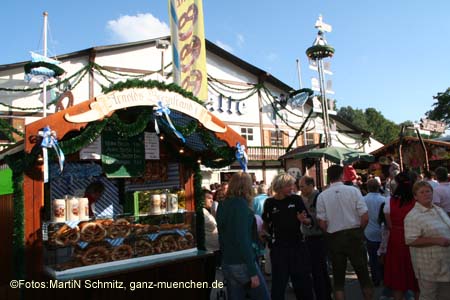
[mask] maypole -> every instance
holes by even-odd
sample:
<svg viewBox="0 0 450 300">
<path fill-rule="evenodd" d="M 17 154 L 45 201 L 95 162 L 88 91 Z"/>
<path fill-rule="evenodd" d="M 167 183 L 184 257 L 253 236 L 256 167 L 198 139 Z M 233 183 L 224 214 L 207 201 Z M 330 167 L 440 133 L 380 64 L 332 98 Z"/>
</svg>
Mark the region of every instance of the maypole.
<svg viewBox="0 0 450 300">
<path fill-rule="evenodd" d="M 323 127 L 325 138 L 325 147 L 331 146 L 331 141 L 330 124 L 328 112 L 328 104 L 326 94 L 325 78 L 324 74 L 323 59 L 328 57 L 332 57 L 334 53 L 334 48 L 328 45 L 327 41 L 325 40 L 324 33 L 327 32 L 331 32 L 332 27 L 322 21 L 322 17 L 321 14 L 315 24 L 315 28 L 318 28 L 318 33 L 312 47 L 308 48 L 306 51 L 307 56 L 312 60 L 315 60 L 318 70 L 319 75 L 320 97 L 322 109 L 323 121 Z"/>
<path fill-rule="evenodd" d="M 43 14 L 44 18 L 43 37 L 43 54 L 46 59 L 47 57 L 47 24 L 48 12 L 44 12 Z M 44 80 L 43 85 L 43 117 L 46 117 L 47 115 L 47 80 Z"/>
</svg>

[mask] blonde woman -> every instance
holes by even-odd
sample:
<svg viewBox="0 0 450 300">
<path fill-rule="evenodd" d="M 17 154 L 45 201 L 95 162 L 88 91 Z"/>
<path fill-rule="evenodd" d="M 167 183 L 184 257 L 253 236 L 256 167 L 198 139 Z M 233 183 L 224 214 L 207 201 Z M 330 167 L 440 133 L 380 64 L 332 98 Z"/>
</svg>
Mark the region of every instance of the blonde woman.
<svg viewBox="0 0 450 300">
<path fill-rule="evenodd" d="M 272 268 L 272 288 L 271 295 L 273 300 L 284 299 L 285 291 L 286 286 L 290 277 L 297 299 L 308 300 L 314 299 L 312 288 L 310 256 L 300 228 L 302 223 L 306 227 L 310 228 L 312 224 L 312 220 L 300 196 L 294 194 L 295 179 L 289 174 L 283 173 L 278 175 L 273 179 L 272 186 L 274 196 L 266 199 L 262 217 L 264 221 L 264 225 L 269 232 L 271 237 L 270 246 L 271 250 L 270 253 Z"/>
<path fill-rule="evenodd" d="M 229 300 L 236 300 L 245 299 L 247 294 L 251 299 L 264 300 L 269 299 L 268 289 L 263 276 L 257 264 L 256 254 L 252 244 L 257 238 L 255 218 L 250 206 L 252 204 L 253 194 L 252 179 L 249 174 L 240 172 L 234 174 L 230 180 L 225 200 L 220 202 L 216 216 L 219 234 L 219 242 L 222 255 L 222 263 L 223 273 L 227 283 L 227 289 Z"/>
</svg>

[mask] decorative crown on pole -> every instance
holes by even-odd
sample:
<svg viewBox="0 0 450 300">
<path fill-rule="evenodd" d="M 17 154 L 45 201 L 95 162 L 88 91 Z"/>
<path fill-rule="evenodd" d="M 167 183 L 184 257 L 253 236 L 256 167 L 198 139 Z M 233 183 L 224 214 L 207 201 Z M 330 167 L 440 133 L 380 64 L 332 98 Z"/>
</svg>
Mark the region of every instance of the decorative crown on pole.
<svg viewBox="0 0 450 300">
<path fill-rule="evenodd" d="M 335 51 L 333 47 L 329 46 L 324 36 L 324 32 L 332 32 L 332 26 L 323 22 L 322 15 L 319 15 L 318 19 L 315 24 L 315 28 L 318 28 L 318 33 L 312 47 L 308 48 L 306 51 L 308 58 L 313 59 L 322 59 L 328 57 L 332 57 Z"/>
</svg>

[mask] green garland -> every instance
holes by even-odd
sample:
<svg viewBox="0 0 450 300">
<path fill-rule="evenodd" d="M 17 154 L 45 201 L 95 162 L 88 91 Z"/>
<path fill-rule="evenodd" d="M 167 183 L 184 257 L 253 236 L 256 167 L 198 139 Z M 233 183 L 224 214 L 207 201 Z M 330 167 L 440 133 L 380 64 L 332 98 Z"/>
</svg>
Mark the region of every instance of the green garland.
<svg viewBox="0 0 450 300">
<path fill-rule="evenodd" d="M 129 124 L 122 122 L 116 114 L 113 114 L 108 120 L 108 125 L 121 136 L 126 137 L 130 137 L 135 136 L 139 134 L 144 131 L 147 126 L 153 115 L 153 111 L 150 109 L 144 109 L 137 117 L 136 122 Z"/>
<path fill-rule="evenodd" d="M 334 48 L 328 45 L 314 45 L 316 46 L 309 47 L 306 51 L 307 56 L 311 59 L 322 59 L 327 57 L 331 57 L 333 56 L 335 51 Z"/>
<path fill-rule="evenodd" d="M 14 142 L 14 139 L 11 132 L 14 128 L 4 120 L 2 119 L 0 119 L 0 132 L 4 134 L 8 140 L 8 141 L 13 142 Z"/>
<path fill-rule="evenodd" d="M 196 216 L 196 226 L 197 248 L 200 250 L 206 250 L 205 243 L 205 222 L 203 213 L 204 199 L 204 195 L 201 184 L 202 182 L 202 177 L 200 167 L 198 163 L 193 163 L 192 166 L 194 173 L 194 196 Z"/>
<path fill-rule="evenodd" d="M 175 83 L 168 84 L 154 80 L 150 80 L 144 81 L 136 79 L 130 79 L 124 82 L 119 82 L 114 84 L 109 87 L 103 89 L 102 92 L 106 94 L 112 91 L 118 90 L 121 91 L 125 89 L 134 88 L 157 88 L 158 90 L 175 92 L 204 106 L 204 102 L 200 100 L 191 93 L 193 92 L 188 92 L 183 89 Z"/>
<path fill-rule="evenodd" d="M 203 142 L 207 148 L 211 150 L 218 158 L 212 159 L 208 159 L 202 158 L 202 164 L 208 167 L 213 168 L 222 168 L 231 165 L 235 160 L 235 148 L 226 146 L 222 147 L 218 147 L 214 145 L 213 141 L 208 131 L 204 130 L 200 130 L 199 133 L 201 137 Z"/>
<path fill-rule="evenodd" d="M 16 280 L 25 278 L 24 255 L 25 240 L 24 229 L 24 198 L 23 189 L 24 171 L 29 169 L 33 165 L 35 164 L 39 147 L 34 147 L 30 154 L 23 152 L 18 152 L 14 154 L 5 156 L 4 160 L 9 165 L 12 170 L 14 214 L 13 221 L 14 226 L 13 229 L 13 266 Z"/>
<path fill-rule="evenodd" d="M 230 99 L 234 102 L 240 102 L 245 100 L 249 98 L 255 94 L 263 87 L 265 86 L 258 84 L 252 89 L 248 91 L 251 92 L 246 96 L 238 99 L 234 98 Z M 222 94 L 222 92 L 217 89 L 213 84 L 209 83 L 208 82 L 208 86 L 217 93 L 223 97 L 226 97 L 226 95 Z"/>
<path fill-rule="evenodd" d="M 90 65 L 86 65 L 88 66 L 84 67 L 69 77 L 63 80 L 51 85 L 47 86 L 48 90 L 49 89 L 53 88 L 59 85 L 67 84 L 71 79 L 80 74 L 84 72 L 75 82 L 76 83 L 71 84 L 71 88 L 74 89 L 81 81 L 88 72 L 90 68 Z M 11 109 L 25 111 L 31 110 L 36 112 L 42 110 L 42 106 L 38 107 L 29 108 L 25 108 L 9 105 L 5 103 L 1 102 L 0 101 L 0 105 L 7 107 Z M 44 89 L 40 87 L 39 88 L 27 89 L 12 89 L 0 88 L 0 91 L 9 91 L 9 92 L 13 91 L 20 92 L 41 91 Z M 47 104 L 47 108 L 56 103 L 58 99 L 54 99 L 56 100 L 52 101 Z"/>
<path fill-rule="evenodd" d="M 95 63 L 94 62 L 94 67 L 97 69 L 102 69 L 100 70 L 105 71 L 119 76 L 135 78 L 141 78 L 157 73 L 159 73 L 163 70 L 150 71 L 145 73 L 139 74 L 130 74 L 123 72 L 114 71 L 106 68 L 102 66 Z M 163 69 L 164 70 L 171 65 L 173 64 L 171 62 L 164 66 Z M 107 76 L 103 73 L 102 74 L 103 76 Z"/>
<path fill-rule="evenodd" d="M 185 126 L 179 126 L 175 125 L 175 128 L 185 137 L 187 137 L 191 135 L 195 132 L 197 131 L 198 125 L 196 121 L 191 121 L 190 123 Z"/>
<path fill-rule="evenodd" d="M 108 119 L 104 119 L 104 120 L 91 123 L 84 131 L 77 136 L 69 140 L 65 140 L 58 142 L 64 154 L 70 154 L 75 153 L 91 143 L 97 138 L 99 137 L 102 131 L 108 122 Z"/>
<path fill-rule="evenodd" d="M 25 278 L 25 267 L 24 256 L 25 252 L 24 245 L 25 238 L 24 231 L 24 195 L 23 190 L 24 172 L 18 172 L 13 170 L 13 192 L 14 190 L 13 199 L 14 206 L 13 229 L 13 266 L 14 274 L 16 279 L 21 279 Z"/>
<path fill-rule="evenodd" d="M 240 88 L 234 87 L 224 83 L 219 80 L 208 74 L 208 79 L 212 82 L 219 84 L 228 89 L 231 90 L 239 92 L 247 92 L 257 88 L 258 84 L 254 84 L 247 88 Z"/>
</svg>

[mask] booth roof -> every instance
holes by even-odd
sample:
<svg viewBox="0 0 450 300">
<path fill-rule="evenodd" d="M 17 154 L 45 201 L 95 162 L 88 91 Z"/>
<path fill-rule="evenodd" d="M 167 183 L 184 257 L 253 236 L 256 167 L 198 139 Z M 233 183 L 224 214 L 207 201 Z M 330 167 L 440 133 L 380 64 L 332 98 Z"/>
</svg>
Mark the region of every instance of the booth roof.
<svg viewBox="0 0 450 300">
<path fill-rule="evenodd" d="M 384 155 L 390 148 L 398 146 L 400 139 L 398 138 L 392 142 L 370 153 L 376 157 L 378 157 Z M 428 139 L 423 139 L 424 143 L 430 145 L 441 146 L 450 149 L 450 142 L 441 141 Z M 410 141 L 415 142 L 419 142 L 419 138 L 410 136 L 406 136 L 404 137 L 403 138 L 403 142 L 407 142 Z"/>
</svg>

